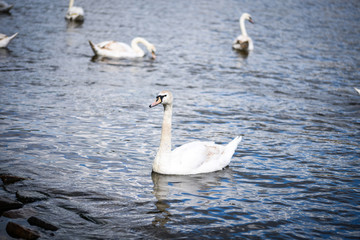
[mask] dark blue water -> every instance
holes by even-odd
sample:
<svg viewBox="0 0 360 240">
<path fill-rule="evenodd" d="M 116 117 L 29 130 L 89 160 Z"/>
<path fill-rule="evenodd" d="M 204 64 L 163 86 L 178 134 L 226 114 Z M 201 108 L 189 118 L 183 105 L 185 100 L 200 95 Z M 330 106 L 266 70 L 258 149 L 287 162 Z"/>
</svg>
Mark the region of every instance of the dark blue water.
<svg viewBox="0 0 360 240">
<path fill-rule="evenodd" d="M 360 233 L 360 97 L 353 87 L 360 87 L 360 5 L 359 1 L 239 1 L 113 1 L 77 0 L 74 4 L 85 8 L 85 22 L 80 25 L 68 24 L 64 18 L 69 3 L 65 1 L 12 1 L 15 5 L 11 15 L 0 15 L 0 32 L 8 35 L 20 32 L 7 49 L 0 49 L 0 173 L 24 177 L 29 179 L 7 186 L 3 194 L 11 195 L 20 190 L 47 193 L 48 199 L 25 205 L 24 209 L 60 227 L 53 238 L 49 232 L 38 229 L 43 239 L 177 239 L 181 238 L 242 239 L 359 239 Z M 190 176 L 165 176 L 151 173 L 151 166 L 159 144 L 163 108 L 148 109 L 157 93 L 167 88 L 174 93 L 173 148 L 195 139 L 225 143 L 240 134 L 243 138 L 228 168 L 215 173 Z M 157 47 L 157 59 L 117 60 L 94 59 L 88 41 L 116 40 L 129 43 L 136 36 L 144 37 Z M 254 42 L 254 51 L 245 56 L 230 49 L 232 42 L 240 32 L 238 20 L 242 12 L 250 12 L 256 24 L 246 23 L 247 31 Z M 1 227 L 11 220 L 1 216 Z M 22 219 L 10 219 L 25 224 Z"/>
</svg>

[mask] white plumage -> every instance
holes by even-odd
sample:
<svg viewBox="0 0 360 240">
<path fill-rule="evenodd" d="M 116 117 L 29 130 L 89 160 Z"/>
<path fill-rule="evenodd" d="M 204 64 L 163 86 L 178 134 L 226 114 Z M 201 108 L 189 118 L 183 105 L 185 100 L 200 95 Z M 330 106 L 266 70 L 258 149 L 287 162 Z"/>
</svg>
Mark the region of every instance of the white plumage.
<svg viewBox="0 0 360 240">
<path fill-rule="evenodd" d="M 73 6 L 74 2 L 74 0 L 70 0 L 69 3 L 69 7 L 67 13 L 65 17 L 68 20 L 73 21 L 80 22 L 84 21 L 84 12 L 83 8 L 79 7 L 77 7 Z"/>
<path fill-rule="evenodd" d="M 11 36 L 6 36 L 5 34 L 1 34 L 0 32 L 0 48 L 6 48 L 12 39 L 16 37 L 18 33 L 16 33 Z"/>
<path fill-rule="evenodd" d="M 237 50 L 247 52 L 253 50 L 254 48 L 252 40 L 248 35 L 245 26 L 245 20 L 247 20 L 252 23 L 254 23 L 249 13 L 243 13 L 239 21 L 240 23 L 241 35 L 238 36 L 233 43 L 232 47 Z"/>
<path fill-rule="evenodd" d="M 131 45 L 131 47 L 127 44 L 121 42 L 109 41 L 105 41 L 97 44 L 93 44 L 90 40 L 89 43 L 95 55 L 112 58 L 133 58 L 144 57 L 145 53 L 138 45 L 139 43 L 144 44 L 149 52 L 151 52 L 153 58 L 155 59 L 156 57 L 155 53 L 156 51 L 155 46 L 143 38 L 137 37 L 132 40 Z"/>
<path fill-rule="evenodd" d="M 161 91 L 155 101 L 150 107 L 153 107 L 159 104 L 163 104 L 164 108 L 164 114 L 162 126 L 161 139 L 159 148 L 153 164 L 153 171 L 162 174 L 182 175 L 204 173 L 221 170 L 229 164 L 234 153 L 241 139 L 240 135 L 226 145 L 220 145 L 213 142 L 203 142 L 197 141 L 185 144 L 171 151 L 171 132 L 172 110 L 172 104 L 173 98 L 170 91 Z"/>
</svg>

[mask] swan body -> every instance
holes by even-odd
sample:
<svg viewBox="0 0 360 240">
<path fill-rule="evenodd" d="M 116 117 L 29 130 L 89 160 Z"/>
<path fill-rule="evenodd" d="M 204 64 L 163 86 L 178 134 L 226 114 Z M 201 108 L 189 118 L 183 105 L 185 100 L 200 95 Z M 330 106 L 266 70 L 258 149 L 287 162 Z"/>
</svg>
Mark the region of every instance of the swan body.
<svg viewBox="0 0 360 240">
<path fill-rule="evenodd" d="M 105 41 L 97 44 L 93 44 L 90 40 L 89 43 L 95 55 L 112 58 L 132 58 L 145 57 L 145 52 L 137 45 L 140 43 L 145 45 L 148 51 L 152 53 L 152 56 L 155 60 L 156 56 L 155 53 L 156 51 L 155 46 L 143 38 L 137 37 L 132 40 L 131 45 L 131 47 L 127 44 L 121 42 L 109 41 Z"/>
<path fill-rule="evenodd" d="M 9 5 L 9 4 L 3 1 L 0 1 L 0 12 L 3 13 L 9 13 L 9 12 L 13 7 L 13 5 Z"/>
<path fill-rule="evenodd" d="M 5 34 L 1 34 L 0 32 L 0 48 L 6 48 L 8 44 L 9 44 L 12 39 L 16 37 L 18 33 L 16 33 L 11 36 L 6 36 Z"/>
<path fill-rule="evenodd" d="M 172 102 L 173 98 L 170 91 L 163 91 L 156 97 L 156 101 L 148 107 L 153 107 L 160 104 L 164 105 L 164 113 L 160 144 L 157 154 L 153 163 L 153 171 L 161 174 L 178 175 L 183 175 L 204 173 L 218 171 L 228 166 L 235 151 L 241 139 L 240 135 L 226 145 L 219 145 L 212 142 L 204 142 L 196 141 L 185 144 L 171 151 L 171 131 L 172 109 Z"/>
<path fill-rule="evenodd" d="M 73 6 L 74 2 L 74 0 L 70 0 L 69 5 L 69 7 L 67 13 L 65 17 L 68 20 L 73 21 L 80 22 L 84 21 L 84 12 L 83 8 L 79 7 L 77 7 Z"/>
<path fill-rule="evenodd" d="M 252 51 L 254 48 L 253 43 L 251 38 L 247 35 L 247 32 L 245 26 L 245 20 L 247 20 L 252 23 L 254 23 L 249 13 L 243 13 L 240 18 L 239 22 L 240 22 L 241 35 L 240 35 L 234 40 L 233 45 L 232 45 L 234 49 L 241 51 L 247 51 L 245 52 Z"/>
</svg>

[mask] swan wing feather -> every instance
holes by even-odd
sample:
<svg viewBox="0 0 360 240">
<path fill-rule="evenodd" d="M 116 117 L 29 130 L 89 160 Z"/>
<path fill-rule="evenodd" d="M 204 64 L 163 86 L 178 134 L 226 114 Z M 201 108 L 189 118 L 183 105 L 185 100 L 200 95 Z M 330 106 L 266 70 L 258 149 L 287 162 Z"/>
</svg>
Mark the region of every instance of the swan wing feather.
<svg viewBox="0 0 360 240">
<path fill-rule="evenodd" d="M 221 170 L 229 164 L 237 146 L 241 140 L 241 136 L 240 138 L 235 138 L 233 141 L 226 145 L 220 145 L 213 142 L 203 142 L 197 141 L 185 144 L 177 148 L 172 151 L 170 156 L 169 163 L 174 174 L 193 174 L 209 172 Z"/>
<path fill-rule="evenodd" d="M 240 35 L 234 40 L 233 44 L 233 48 L 237 50 L 253 50 L 253 44 L 251 38 L 247 36 L 241 35 Z"/>
<path fill-rule="evenodd" d="M 84 19 L 84 12 L 83 8 L 79 7 L 74 7 L 76 6 L 69 8 L 65 17 L 67 19 L 73 21 L 83 21 Z"/>
<path fill-rule="evenodd" d="M 106 41 L 104 42 L 98 44 L 98 45 L 100 48 L 112 51 L 127 52 L 131 52 L 133 51 L 131 47 L 130 46 L 126 44 L 121 42 L 110 41 Z"/>
<path fill-rule="evenodd" d="M 126 44 L 121 42 L 109 41 L 105 41 L 97 44 L 93 44 L 90 40 L 89 42 L 91 47 L 96 55 L 113 58 L 119 58 L 128 57 L 132 58 L 137 57 L 141 57 L 141 54 L 138 53 L 133 50 L 133 48 Z"/>
</svg>

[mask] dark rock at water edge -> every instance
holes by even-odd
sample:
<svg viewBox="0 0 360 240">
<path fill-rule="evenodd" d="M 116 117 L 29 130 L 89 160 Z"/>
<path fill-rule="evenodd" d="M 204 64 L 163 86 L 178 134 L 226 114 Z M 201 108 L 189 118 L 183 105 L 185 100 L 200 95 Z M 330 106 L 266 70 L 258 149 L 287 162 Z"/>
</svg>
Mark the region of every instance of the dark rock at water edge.
<svg viewBox="0 0 360 240">
<path fill-rule="evenodd" d="M 23 205 L 23 204 L 17 201 L 12 200 L 4 197 L 0 197 L 0 213 L 2 214 L 4 212 L 9 210 L 21 208 Z"/>
<path fill-rule="evenodd" d="M 58 229 L 59 228 L 55 226 L 40 219 L 36 217 L 33 216 L 31 217 L 27 220 L 29 223 L 29 224 L 37 226 L 46 230 L 57 231 Z"/>
<path fill-rule="evenodd" d="M 9 222 L 6 227 L 6 230 L 9 235 L 14 238 L 20 238 L 28 240 L 34 240 L 40 237 L 39 233 L 38 233 L 35 231 L 24 227 L 18 224 L 13 222 Z"/>
<path fill-rule="evenodd" d="M 5 218 L 18 219 L 26 219 L 36 214 L 37 212 L 35 209 L 26 207 L 25 207 L 17 209 L 9 210 L 3 213 L 2 216 L 7 217 Z"/>
<path fill-rule="evenodd" d="M 0 175 L 0 177 L 4 185 L 6 185 L 14 183 L 20 181 L 26 180 L 26 178 L 19 177 L 15 176 L 7 175 Z"/>
<path fill-rule="evenodd" d="M 37 192 L 23 191 L 17 191 L 16 194 L 17 199 L 21 202 L 24 203 L 30 203 L 47 199 L 47 198 L 48 197 L 43 194 Z"/>
</svg>

